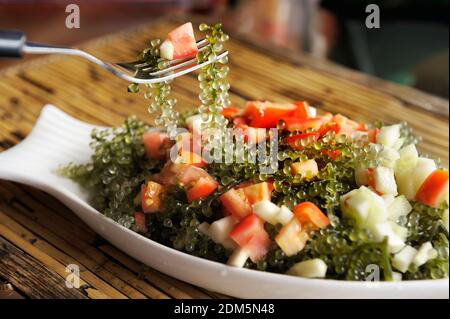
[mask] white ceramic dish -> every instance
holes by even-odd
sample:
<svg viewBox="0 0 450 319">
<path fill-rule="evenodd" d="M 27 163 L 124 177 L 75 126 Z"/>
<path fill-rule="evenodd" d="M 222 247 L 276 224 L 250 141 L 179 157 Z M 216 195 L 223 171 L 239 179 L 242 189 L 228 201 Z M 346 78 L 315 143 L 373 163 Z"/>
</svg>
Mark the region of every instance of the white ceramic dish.
<svg viewBox="0 0 450 319">
<path fill-rule="evenodd" d="M 52 105 L 47 105 L 43 109 L 38 121 L 30 134 L 23 142 L 0 154 L 0 178 L 31 185 L 51 194 L 67 205 L 91 228 L 121 250 L 145 264 L 166 274 L 210 290 L 237 297 L 248 298 L 449 298 L 449 279 L 417 281 L 368 283 L 364 282 L 348 282 L 331 280 L 307 279 L 277 274 L 235 268 L 189 255 L 159 244 L 121 226 L 112 220 L 105 217 L 86 203 L 86 195 L 78 185 L 54 174 L 54 170 L 61 165 L 72 161 L 82 163 L 88 161 L 91 154 L 89 146 L 90 132 L 93 126 L 70 117 Z"/>
</svg>

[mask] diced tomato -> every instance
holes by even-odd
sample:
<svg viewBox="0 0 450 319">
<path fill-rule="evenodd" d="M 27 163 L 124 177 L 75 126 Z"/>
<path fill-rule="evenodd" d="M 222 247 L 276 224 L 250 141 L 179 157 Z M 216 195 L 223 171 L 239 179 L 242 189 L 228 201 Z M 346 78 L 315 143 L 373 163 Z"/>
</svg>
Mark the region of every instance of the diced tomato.
<svg viewBox="0 0 450 319">
<path fill-rule="evenodd" d="M 219 197 L 224 209 L 225 213 L 233 216 L 240 220 L 252 213 L 252 208 L 247 198 L 244 193 L 243 189 L 230 189 Z"/>
<path fill-rule="evenodd" d="M 184 24 L 169 32 L 167 39 L 170 41 L 173 46 L 173 59 L 178 59 L 188 57 L 195 55 L 198 51 L 197 45 L 193 29 L 192 23 L 189 22 Z"/>
<path fill-rule="evenodd" d="M 437 169 L 432 173 L 428 176 L 419 189 L 415 197 L 417 201 L 422 203 L 433 207 L 437 207 L 441 204 L 449 190 L 449 172 L 441 169 Z"/>
<path fill-rule="evenodd" d="M 281 228 L 279 233 L 275 236 L 275 241 L 282 250 L 287 256 L 292 256 L 296 254 L 304 248 L 307 242 L 310 238 L 306 230 L 304 230 L 300 222 L 295 218 L 294 218 Z"/>
<path fill-rule="evenodd" d="M 330 224 L 328 217 L 324 214 L 322 212 L 319 207 L 314 204 L 310 202 L 304 202 L 295 206 L 293 210 L 294 214 L 297 219 L 303 226 L 307 225 L 311 225 L 318 229 L 324 228 Z"/>
<path fill-rule="evenodd" d="M 302 176 L 304 178 L 310 178 L 316 176 L 319 172 L 317 163 L 314 159 L 310 159 L 303 162 L 296 162 L 291 164 L 291 172 L 294 176 L 298 174 Z"/>
<path fill-rule="evenodd" d="M 144 213 L 140 212 L 135 212 L 134 217 L 135 219 L 136 231 L 140 233 L 147 233 L 148 229 L 146 221 L 146 217 Z"/>
<path fill-rule="evenodd" d="M 290 147 L 294 149 L 295 150 L 301 150 L 304 148 L 301 144 L 301 140 L 306 140 L 310 139 L 313 142 L 317 141 L 320 137 L 320 133 L 318 132 L 311 132 L 307 133 L 303 133 L 290 136 L 285 138 L 284 141 L 288 143 Z"/>
<path fill-rule="evenodd" d="M 342 152 L 341 150 L 332 150 L 328 151 L 324 149 L 320 152 L 324 155 L 328 155 L 332 160 L 336 160 L 338 157 Z"/>
<path fill-rule="evenodd" d="M 312 118 L 304 119 L 293 117 L 284 117 L 281 119 L 284 123 L 284 128 L 289 131 L 292 132 L 304 132 L 309 129 L 318 130 L 319 130 L 323 123 L 322 119 L 320 118 Z"/>
<path fill-rule="evenodd" d="M 172 144 L 172 143 L 166 133 L 161 132 L 157 131 L 149 131 L 143 134 L 143 141 L 145 152 L 147 158 L 152 159 L 163 160 L 167 158 L 168 152 Z"/>
<path fill-rule="evenodd" d="M 216 190 L 218 186 L 218 182 L 213 178 L 210 176 L 206 177 L 202 177 L 194 183 L 192 187 L 188 189 L 186 194 L 187 196 L 188 202 L 191 203 L 196 200 L 203 199 L 207 197 L 211 194 Z"/>
<path fill-rule="evenodd" d="M 238 114 L 240 114 L 242 110 L 238 108 L 234 107 L 224 107 L 222 111 L 222 115 L 226 118 L 231 119 L 235 118 Z"/>
<path fill-rule="evenodd" d="M 376 137 L 379 131 L 379 129 L 377 128 L 373 128 L 368 131 L 368 134 L 369 142 L 374 143 L 376 143 Z"/>
<path fill-rule="evenodd" d="M 196 154 L 196 153 L 184 150 L 184 148 L 179 149 L 179 154 L 175 162 L 176 163 L 181 163 L 188 164 L 201 168 L 207 166 L 207 164 L 200 155 Z"/>
<path fill-rule="evenodd" d="M 161 201 L 160 196 L 163 191 L 163 187 L 161 184 L 151 181 L 141 186 L 141 206 L 144 213 L 154 213 L 160 211 L 161 207 Z"/>
<path fill-rule="evenodd" d="M 288 103 L 278 103 L 255 101 L 249 101 L 246 105 L 245 111 L 245 115 L 250 121 L 250 126 L 257 128 L 271 128 L 276 127 L 279 120 L 283 117 L 287 117 L 292 116 L 297 108 L 296 104 Z"/>
<path fill-rule="evenodd" d="M 259 217 L 255 214 L 250 214 L 237 224 L 229 234 L 229 235 L 239 246 L 244 247 L 252 238 L 256 234 L 264 230 L 264 221 Z"/>
<path fill-rule="evenodd" d="M 255 184 L 242 188 L 242 189 L 250 204 L 253 205 L 253 204 L 262 200 L 271 200 L 271 194 L 273 187 L 272 183 L 266 182 L 262 182 L 260 183 Z"/>
<path fill-rule="evenodd" d="M 202 177 L 206 177 L 210 176 L 206 171 L 200 168 L 191 165 L 185 164 L 180 164 L 168 162 L 159 173 L 154 175 L 153 178 L 155 181 L 163 185 L 174 185 L 178 183 L 182 183 L 184 185 L 189 185 Z"/>
<path fill-rule="evenodd" d="M 333 118 L 333 121 L 337 123 L 340 127 L 339 134 L 344 134 L 348 136 L 349 136 L 355 131 L 360 129 L 360 123 L 354 121 L 340 114 L 336 114 Z"/>
<path fill-rule="evenodd" d="M 331 131 L 334 131 L 337 135 L 341 130 L 341 128 L 339 124 L 335 122 L 327 122 L 329 123 L 324 123 L 320 128 L 319 130 L 320 136 L 324 136 L 327 133 Z"/>
<path fill-rule="evenodd" d="M 247 120 L 243 117 L 235 117 L 233 120 L 233 124 L 237 127 L 242 127 L 243 125 L 247 125 Z"/>
<path fill-rule="evenodd" d="M 311 118 L 312 116 L 310 107 L 307 101 L 297 101 L 293 103 L 296 107 L 296 109 L 292 115 L 294 117 L 300 118 L 302 119 Z"/>
<path fill-rule="evenodd" d="M 262 229 L 251 238 L 243 247 L 244 251 L 249 255 L 250 259 L 254 262 L 256 262 L 264 259 L 268 252 L 271 241 L 269 236 L 266 231 Z"/>
</svg>

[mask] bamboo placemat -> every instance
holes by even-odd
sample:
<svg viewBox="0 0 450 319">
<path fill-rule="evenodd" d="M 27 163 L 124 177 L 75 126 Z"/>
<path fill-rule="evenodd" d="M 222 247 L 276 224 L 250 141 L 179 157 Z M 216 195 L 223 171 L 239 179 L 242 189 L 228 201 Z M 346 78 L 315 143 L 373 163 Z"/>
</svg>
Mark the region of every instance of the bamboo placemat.
<svg viewBox="0 0 450 319">
<path fill-rule="evenodd" d="M 67 208 L 51 196 L 30 187 L 2 181 L 0 185 L 0 276 L 26 297 L 37 298 L 215 298 L 224 296 L 187 284 L 144 266 L 106 242 L 86 226 Z M 448 101 L 408 88 L 369 77 L 327 62 L 276 50 L 246 40 L 233 38 L 228 45 L 230 52 L 230 77 L 232 102 L 238 105 L 249 99 L 265 99 L 277 101 L 307 100 L 325 111 L 338 112 L 359 120 L 371 121 L 378 120 L 388 123 L 408 121 L 418 135 L 424 139 L 420 149 L 431 156 L 440 158 L 448 166 Z M 38 59 L 0 71 L 0 150 L 5 150 L 20 142 L 30 132 L 44 104 L 51 103 L 77 118 L 95 124 L 113 126 L 120 125 L 128 115 L 135 114 L 150 121 L 142 95 L 126 93 L 127 84 L 80 58 L 53 56 Z M 133 59 L 149 38 L 162 37 L 181 21 L 162 19 L 156 23 L 142 26 L 87 43 L 82 48 L 105 60 L 120 61 Z M 173 96 L 177 98 L 180 110 L 198 107 L 198 84 L 195 74 L 176 79 L 173 86 Z M 65 285 L 65 267 L 69 264 L 81 265 L 81 289 L 68 289 Z"/>
</svg>

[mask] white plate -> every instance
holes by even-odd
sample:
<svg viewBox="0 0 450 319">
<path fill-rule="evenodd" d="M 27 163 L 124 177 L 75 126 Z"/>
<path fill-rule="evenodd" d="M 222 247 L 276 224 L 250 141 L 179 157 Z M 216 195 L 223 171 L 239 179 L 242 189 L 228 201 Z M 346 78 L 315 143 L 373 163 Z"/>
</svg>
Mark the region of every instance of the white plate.
<svg viewBox="0 0 450 319">
<path fill-rule="evenodd" d="M 72 162 L 84 163 L 88 161 L 91 154 L 89 146 L 90 132 L 93 126 L 72 118 L 52 105 L 47 105 L 43 109 L 38 121 L 30 134 L 23 142 L 0 154 L 0 178 L 31 185 L 51 194 L 67 205 L 87 224 L 95 231 L 121 250 L 145 264 L 166 274 L 207 289 L 236 297 L 249 298 L 449 298 L 449 279 L 399 282 L 350 282 L 331 280 L 308 279 L 278 274 L 235 268 L 189 255 L 159 244 L 121 226 L 112 220 L 105 217 L 86 203 L 86 195 L 78 185 L 53 173 L 60 165 Z"/>
</svg>

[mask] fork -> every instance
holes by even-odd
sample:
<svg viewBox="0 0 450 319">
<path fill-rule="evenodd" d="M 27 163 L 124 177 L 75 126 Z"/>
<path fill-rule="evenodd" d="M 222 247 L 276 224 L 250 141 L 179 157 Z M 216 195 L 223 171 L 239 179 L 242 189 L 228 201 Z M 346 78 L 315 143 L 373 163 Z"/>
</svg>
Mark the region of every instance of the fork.
<svg viewBox="0 0 450 319">
<path fill-rule="evenodd" d="M 212 59 L 202 63 L 198 63 L 196 56 L 173 60 L 169 62 L 166 68 L 156 70 L 150 65 L 144 61 L 137 61 L 117 63 L 106 62 L 82 50 L 75 48 L 38 43 L 27 42 L 25 33 L 15 30 L 0 30 L 0 58 L 21 58 L 25 54 L 58 54 L 80 56 L 102 67 L 108 71 L 124 80 L 135 83 L 146 84 L 158 83 L 168 81 L 180 76 L 191 72 L 221 59 L 228 55 L 228 51 L 224 51 Z M 204 51 L 207 47 L 208 42 L 205 38 L 197 42 L 198 51 Z"/>
</svg>

